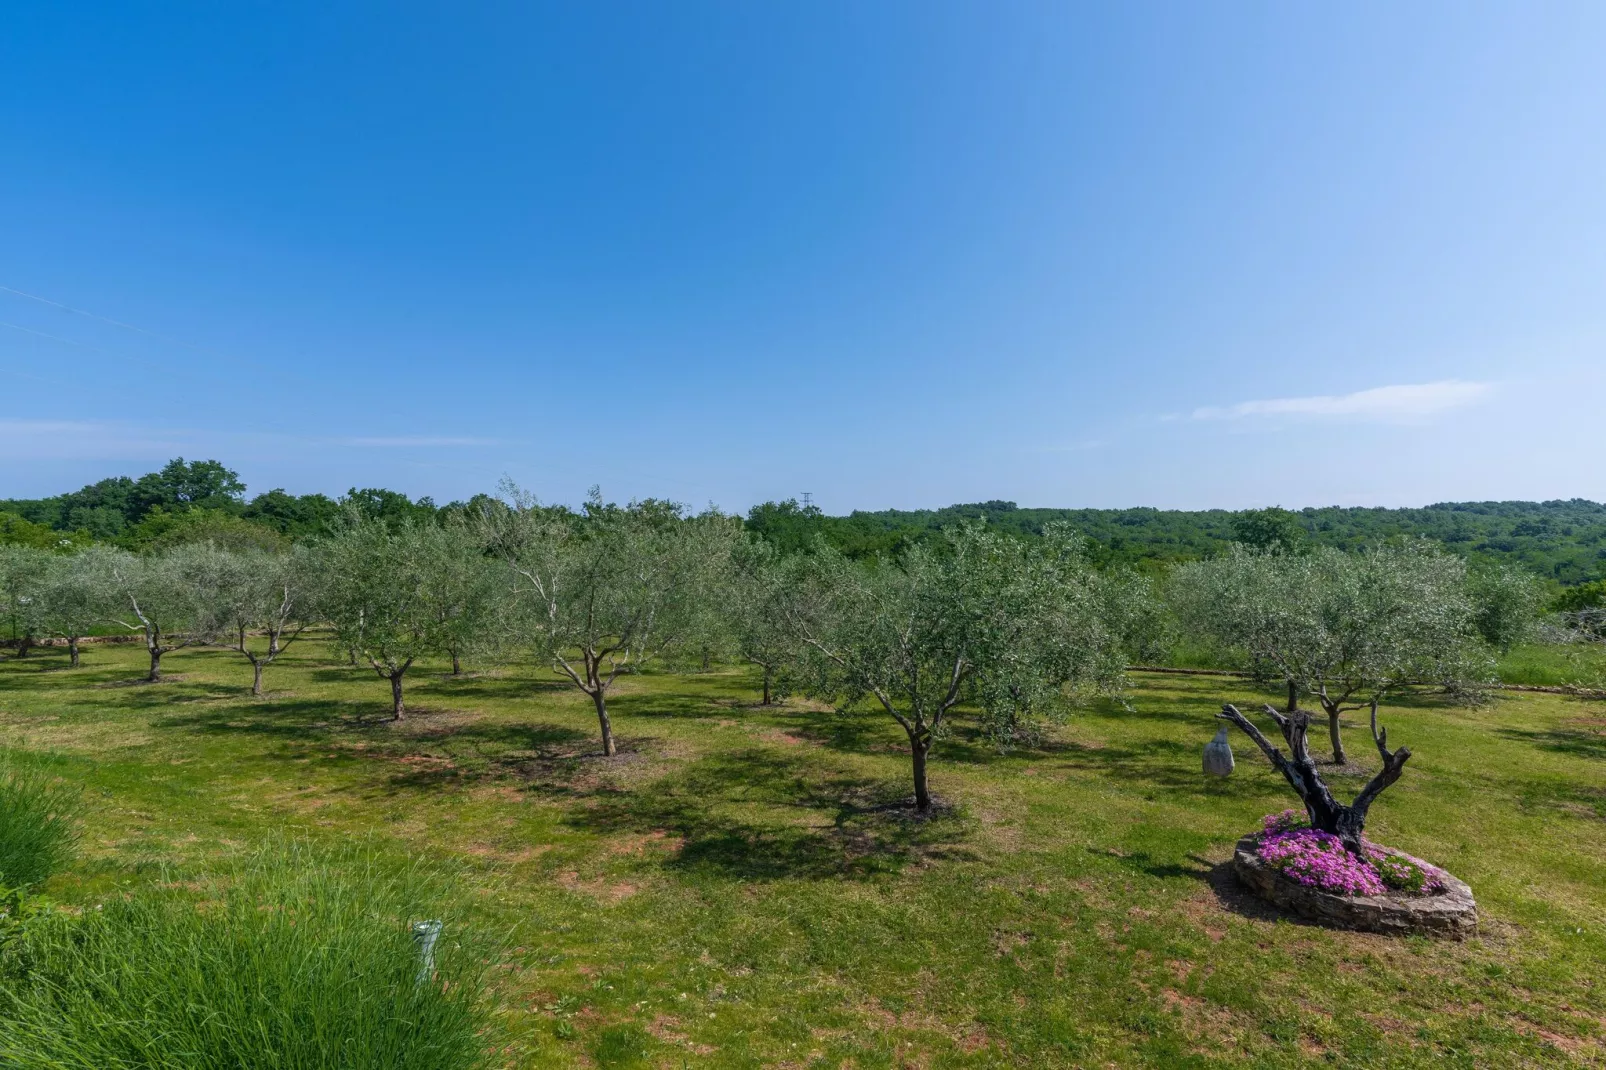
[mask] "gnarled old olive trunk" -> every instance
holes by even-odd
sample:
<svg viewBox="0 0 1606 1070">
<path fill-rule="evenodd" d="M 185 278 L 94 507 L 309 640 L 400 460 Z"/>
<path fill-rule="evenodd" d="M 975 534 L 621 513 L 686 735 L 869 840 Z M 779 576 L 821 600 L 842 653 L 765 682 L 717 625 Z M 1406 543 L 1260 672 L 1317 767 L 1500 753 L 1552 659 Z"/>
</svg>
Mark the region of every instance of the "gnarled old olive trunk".
<svg viewBox="0 0 1606 1070">
<path fill-rule="evenodd" d="M 1251 738 L 1300 797 L 1309 816 L 1312 827 L 1335 835 L 1352 854 L 1363 857 L 1363 831 L 1369 807 L 1386 788 L 1398 780 L 1404 765 L 1412 753 L 1406 747 L 1391 752 L 1386 746 L 1386 729 L 1380 731 L 1377 724 L 1377 703 L 1371 702 L 1371 727 L 1374 741 L 1383 760 L 1383 767 L 1362 789 L 1350 805 L 1338 802 L 1322 779 L 1308 750 L 1307 738 L 1310 716 L 1301 710 L 1285 716 L 1267 704 L 1265 711 L 1279 726 L 1292 754 L 1287 756 L 1269 742 L 1256 726 L 1234 706 L 1226 703 L 1218 716 L 1235 724 Z"/>
</svg>

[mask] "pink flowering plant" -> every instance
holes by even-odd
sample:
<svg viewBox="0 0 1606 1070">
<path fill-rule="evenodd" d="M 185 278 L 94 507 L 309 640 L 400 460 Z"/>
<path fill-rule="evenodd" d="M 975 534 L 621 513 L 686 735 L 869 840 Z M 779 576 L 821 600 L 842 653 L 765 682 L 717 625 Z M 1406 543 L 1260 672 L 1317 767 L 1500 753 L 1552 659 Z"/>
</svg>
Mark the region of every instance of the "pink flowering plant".
<svg viewBox="0 0 1606 1070">
<path fill-rule="evenodd" d="M 1336 835 L 1310 827 L 1307 815 L 1291 809 L 1265 817 L 1257 848 L 1260 858 L 1295 882 L 1332 894 L 1351 896 L 1383 895 L 1391 891 L 1408 895 L 1437 894 L 1445 890 L 1434 869 L 1401 856 L 1390 854 L 1366 842 L 1364 859 L 1348 851 Z"/>
</svg>

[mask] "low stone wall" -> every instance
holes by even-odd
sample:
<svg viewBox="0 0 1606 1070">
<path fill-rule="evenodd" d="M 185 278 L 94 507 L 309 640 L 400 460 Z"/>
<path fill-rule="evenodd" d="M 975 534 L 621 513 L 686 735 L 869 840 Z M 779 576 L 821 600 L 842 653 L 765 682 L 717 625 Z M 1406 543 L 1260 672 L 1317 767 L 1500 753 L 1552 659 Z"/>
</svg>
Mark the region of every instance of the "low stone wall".
<svg viewBox="0 0 1606 1070">
<path fill-rule="evenodd" d="M 135 643 L 143 643 L 145 638 L 141 635 L 87 636 L 79 639 L 80 647 L 89 645 Z M 35 647 L 68 647 L 68 640 L 58 637 L 41 637 L 32 641 L 31 645 Z M 21 646 L 21 639 L 0 639 L 0 649 L 15 649 Z"/>
<path fill-rule="evenodd" d="M 1318 922 L 1340 928 L 1397 935 L 1416 933 L 1462 940 L 1476 933 L 1477 909 L 1470 887 L 1437 867 L 1447 890 L 1439 895 L 1415 897 L 1365 896 L 1340 896 L 1314 889 L 1292 880 L 1262 860 L 1256 851 L 1257 839 L 1252 835 L 1242 838 L 1235 847 L 1233 870 L 1241 882 L 1262 898 L 1282 908 Z M 1388 847 L 1382 850 L 1422 865 L 1422 861 Z"/>
</svg>

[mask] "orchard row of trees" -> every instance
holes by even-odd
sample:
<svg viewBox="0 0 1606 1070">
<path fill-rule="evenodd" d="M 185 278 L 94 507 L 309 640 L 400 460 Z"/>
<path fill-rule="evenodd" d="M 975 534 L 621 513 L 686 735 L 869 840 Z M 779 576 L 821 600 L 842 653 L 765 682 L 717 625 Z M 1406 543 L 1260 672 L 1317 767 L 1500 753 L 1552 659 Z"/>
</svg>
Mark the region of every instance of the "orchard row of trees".
<svg viewBox="0 0 1606 1070">
<path fill-rule="evenodd" d="M 909 738 L 916 806 L 928 808 L 927 759 L 961 707 L 1003 748 L 1031 741 L 1082 695 L 1116 687 L 1127 664 L 1152 658 L 1180 635 L 1287 688 L 1289 710 L 1308 697 L 1328 714 L 1334 759 L 1345 761 L 1339 714 L 1410 686 L 1473 694 L 1491 678 L 1492 651 L 1519 640 L 1538 614 L 1539 585 L 1517 570 L 1469 573 L 1463 560 L 1418 539 L 1359 551 L 1234 548 L 1222 556 L 1181 566 L 1160 584 L 1127 568 L 1096 566 L 1087 541 L 1064 524 L 1048 523 L 1039 537 L 1023 538 L 971 521 L 891 555 L 855 561 L 820 540 L 806 553 L 784 554 L 733 517 L 712 511 L 693 516 L 665 501 L 608 504 L 594 491 L 582 510 L 547 506 L 509 485 L 500 499 L 484 498 L 444 518 L 381 517 L 348 508 L 331 534 L 276 550 L 194 543 L 142 555 L 99 545 L 69 554 L 0 546 L 0 604 L 20 639 L 19 657 L 39 636 L 61 637 L 76 667 L 82 637 L 108 628 L 125 629 L 145 642 L 151 682 L 160 679 L 165 654 L 199 644 L 232 649 L 252 668 L 254 694 L 262 694 L 264 672 L 310 627 L 326 628 L 349 660 L 389 683 L 393 717 L 406 717 L 406 674 L 424 657 L 491 662 L 530 660 L 546 665 L 593 702 L 603 753 L 617 753 L 607 699 L 617 679 L 651 662 L 684 665 L 735 658 L 755 665 L 766 705 L 793 690 L 891 717 Z"/>
<path fill-rule="evenodd" d="M 1392 538 L 1426 536 L 1473 562 L 1518 565 L 1546 579 L 1556 599 L 1587 597 L 1595 608 L 1606 604 L 1606 505 L 1588 501 L 1445 503 L 1421 509 L 1332 508 L 1180 511 L 1138 508 L 1121 510 L 1021 508 L 1011 501 L 988 501 L 933 510 L 861 512 L 836 517 L 794 500 L 762 503 L 748 511 L 743 525 L 787 553 L 810 549 L 821 539 L 851 559 L 893 555 L 915 542 L 942 543 L 944 530 L 965 521 L 984 520 L 992 530 L 1035 539 L 1052 523 L 1069 524 L 1091 540 L 1089 549 L 1097 565 L 1124 564 L 1159 571 L 1170 564 L 1212 557 L 1234 542 L 1259 548 L 1326 546 L 1353 551 Z M 158 470 L 138 477 L 110 477 L 70 492 L 39 499 L 0 499 L 0 543 L 69 550 L 100 541 L 139 551 L 195 542 L 270 548 L 331 533 L 350 509 L 392 521 L 408 517 L 422 523 L 478 508 L 484 497 L 438 506 L 431 500 L 380 488 L 352 489 L 337 499 L 323 494 L 293 495 L 277 488 L 249 497 L 239 475 L 218 461 L 174 459 Z"/>
</svg>

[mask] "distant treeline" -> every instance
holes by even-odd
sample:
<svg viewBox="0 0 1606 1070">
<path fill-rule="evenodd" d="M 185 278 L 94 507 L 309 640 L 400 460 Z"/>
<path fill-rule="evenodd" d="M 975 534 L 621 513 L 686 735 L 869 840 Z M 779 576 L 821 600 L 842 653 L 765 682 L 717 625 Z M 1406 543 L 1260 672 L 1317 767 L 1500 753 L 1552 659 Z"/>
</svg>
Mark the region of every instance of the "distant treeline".
<svg viewBox="0 0 1606 1070">
<path fill-rule="evenodd" d="M 1297 541 L 1353 549 L 1395 536 L 1428 536 L 1468 558 L 1518 564 L 1564 587 L 1606 579 L 1606 505 L 1578 498 L 1566 501 L 1441 503 L 1423 508 L 1310 508 L 1294 511 L 1021 508 L 1007 500 L 955 505 L 933 510 L 889 510 L 832 516 L 792 500 L 765 503 L 751 508 L 744 523 L 783 552 L 805 551 L 821 539 L 850 557 L 863 558 L 928 541 L 961 520 L 983 518 L 995 531 L 1037 537 L 1048 523 L 1065 520 L 1089 538 L 1096 562 L 1149 568 L 1212 556 L 1232 542 Z M 108 478 L 69 493 L 41 499 L 0 499 L 0 542 L 62 547 L 100 542 L 136 549 L 210 539 L 225 544 L 273 545 L 325 534 L 344 509 L 381 519 L 425 519 L 472 506 L 477 499 L 443 505 L 382 488 L 353 488 L 338 499 L 321 494 L 292 495 L 279 488 L 249 498 L 237 474 L 215 460 L 188 462 L 180 458 L 145 476 Z"/>
<path fill-rule="evenodd" d="M 52 547 L 106 543 L 134 550 L 208 540 L 232 546 L 259 545 L 265 548 L 327 533 L 343 511 L 352 509 L 364 517 L 390 520 L 435 518 L 449 510 L 466 508 L 470 503 L 456 502 L 438 507 L 428 496 L 413 500 L 401 492 L 378 488 L 353 488 L 337 499 L 323 494 L 292 495 L 277 488 L 247 499 L 245 486 L 236 473 L 215 460 L 188 462 L 178 457 L 159 470 L 136 479 L 124 476 L 107 478 L 73 492 L 40 499 L 0 499 L 0 542 Z"/>
<path fill-rule="evenodd" d="M 746 523 L 784 551 L 803 549 L 819 537 L 852 557 L 893 551 L 909 541 L 926 541 L 963 519 L 984 518 L 992 529 L 1023 535 L 1039 535 L 1047 523 L 1064 520 L 1094 541 L 1097 561 L 1142 567 L 1209 557 L 1235 541 L 1257 541 L 1245 533 L 1287 526 L 1288 538 L 1351 550 L 1395 536 L 1429 536 L 1468 558 L 1519 564 L 1542 577 L 1569 586 L 1606 577 L 1606 505 L 1581 499 L 1567 501 L 1446 503 L 1420 508 L 1317 508 L 1239 512 L 1223 510 L 1095 509 L 1021 508 L 1007 500 L 958 505 L 934 510 L 855 512 L 838 518 L 792 501 L 766 503 L 750 510 Z"/>
</svg>

